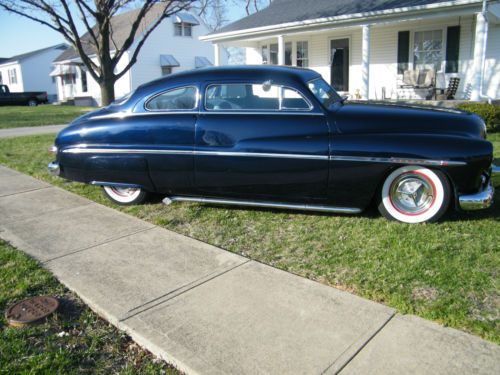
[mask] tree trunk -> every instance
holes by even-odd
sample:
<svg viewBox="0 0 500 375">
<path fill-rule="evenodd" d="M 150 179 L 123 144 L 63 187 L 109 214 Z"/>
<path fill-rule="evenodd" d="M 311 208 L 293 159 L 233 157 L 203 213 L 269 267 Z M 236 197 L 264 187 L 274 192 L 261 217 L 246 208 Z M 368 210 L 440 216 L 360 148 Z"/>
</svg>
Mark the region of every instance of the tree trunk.
<svg viewBox="0 0 500 375">
<path fill-rule="evenodd" d="M 114 83 L 116 83 L 112 80 L 106 80 L 100 83 L 101 97 L 101 104 L 102 106 L 106 106 L 113 102 L 115 100 Z"/>
</svg>

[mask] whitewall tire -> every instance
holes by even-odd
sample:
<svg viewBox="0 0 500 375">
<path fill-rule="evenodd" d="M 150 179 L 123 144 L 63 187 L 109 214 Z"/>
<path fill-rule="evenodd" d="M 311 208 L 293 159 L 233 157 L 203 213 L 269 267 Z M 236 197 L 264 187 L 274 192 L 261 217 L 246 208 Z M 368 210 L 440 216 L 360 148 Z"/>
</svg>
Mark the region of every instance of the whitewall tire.
<svg viewBox="0 0 500 375">
<path fill-rule="evenodd" d="M 393 171 L 385 180 L 380 191 L 378 208 L 382 215 L 391 220 L 395 220 L 407 223 L 414 223 L 433 222 L 438 220 L 446 211 L 449 205 L 451 194 L 451 189 L 449 181 L 442 172 L 425 168 L 420 166 L 404 166 Z"/>
<path fill-rule="evenodd" d="M 103 186 L 103 190 L 106 196 L 112 201 L 117 204 L 122 205 L 133 205 L 142 203 L 145 199 L 147 194 L 143 189 L 139 188 L 128 188 L 113 186 Z"/>
</svg>

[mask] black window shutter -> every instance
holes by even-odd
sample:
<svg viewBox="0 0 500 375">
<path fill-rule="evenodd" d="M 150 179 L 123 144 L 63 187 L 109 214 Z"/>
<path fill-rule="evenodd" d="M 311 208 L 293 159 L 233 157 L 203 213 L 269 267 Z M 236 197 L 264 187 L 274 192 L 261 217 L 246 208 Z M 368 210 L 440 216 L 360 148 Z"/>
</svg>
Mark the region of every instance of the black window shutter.
<svg viewBox="0 0 500 375">
<path fill-rule="evenodd" d="M 403 74 L 405 70 L 407 70 L 409 66 L 409 51 L 410 31 L 399 31 L 398 34 L 398 53 L 397 57 L 398 69 L 398 74 Z"/>
<path fill-rule="evenodd" d="M 446 64 L 445 73 L 457 73 L 458 71 L 459 54 L 460 34 L 460 26 L 453 26 L 447 28 L 447 33 L 446 56 Z"/>
</svg>

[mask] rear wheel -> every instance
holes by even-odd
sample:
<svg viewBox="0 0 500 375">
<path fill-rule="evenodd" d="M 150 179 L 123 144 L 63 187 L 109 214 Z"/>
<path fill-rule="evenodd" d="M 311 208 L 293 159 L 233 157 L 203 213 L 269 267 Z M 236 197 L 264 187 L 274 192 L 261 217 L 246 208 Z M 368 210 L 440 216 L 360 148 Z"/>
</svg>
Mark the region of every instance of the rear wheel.
<svg viewBox="0 0 500 375">
<path fill-rule="evenodd" d="M 380 191 L 378 209 L 383 216 L 391 220 L 396 220 L 407 223 L 412 223 L 433 222 L 438 220 L 446 211 L 449 205 L 451 194 L 451 189 L 449 181 L 443 173 L 439 171 L 435 171 L 419 166 L 405 166 L 393 171 L 386 179 Z"/>
<path fill-rule="evenodd" d="M 120 205 L 134 205 L 142 203 L 146 199 L 147 193 L 143 189 L 139 188 L 128 188 L 112 186 L 103 186 L 103 190 L 106 196 L 113 202 Z"/>
<path fill-rule="evenodd" d="M 33 107 L 37 106 L 38 104 L 37 100 L 34 99 L 30 99 L 28 102 L 28 106 Z"/>
</svg>

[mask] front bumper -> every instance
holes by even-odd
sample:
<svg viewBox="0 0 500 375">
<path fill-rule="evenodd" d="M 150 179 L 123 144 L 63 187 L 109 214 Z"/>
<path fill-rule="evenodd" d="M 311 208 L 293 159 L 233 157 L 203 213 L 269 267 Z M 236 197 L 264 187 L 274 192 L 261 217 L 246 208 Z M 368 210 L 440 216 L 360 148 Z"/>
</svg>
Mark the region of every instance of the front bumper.
<svg viewBox="0 0 500 375">
<path fill-rule="evenodd" d="M 478 193 L 466 195 L 459 196 L 459 205 L 462 210 L 470 211 L 471 210 L 479 210 L 487 208 L 492 205 L 495 191 L 495 187 L 500 186 L 500 167 L 492 165 L 490 180 L 486 182 Z"/>
<path fill-rule="evenodd" d="M 48 174 L 52 176 L 59 176 L 60 174 L 60 168 L 58 163 L 54 161 L 55 162 L 50 162 L 48 165 Z"/>
</svg>

